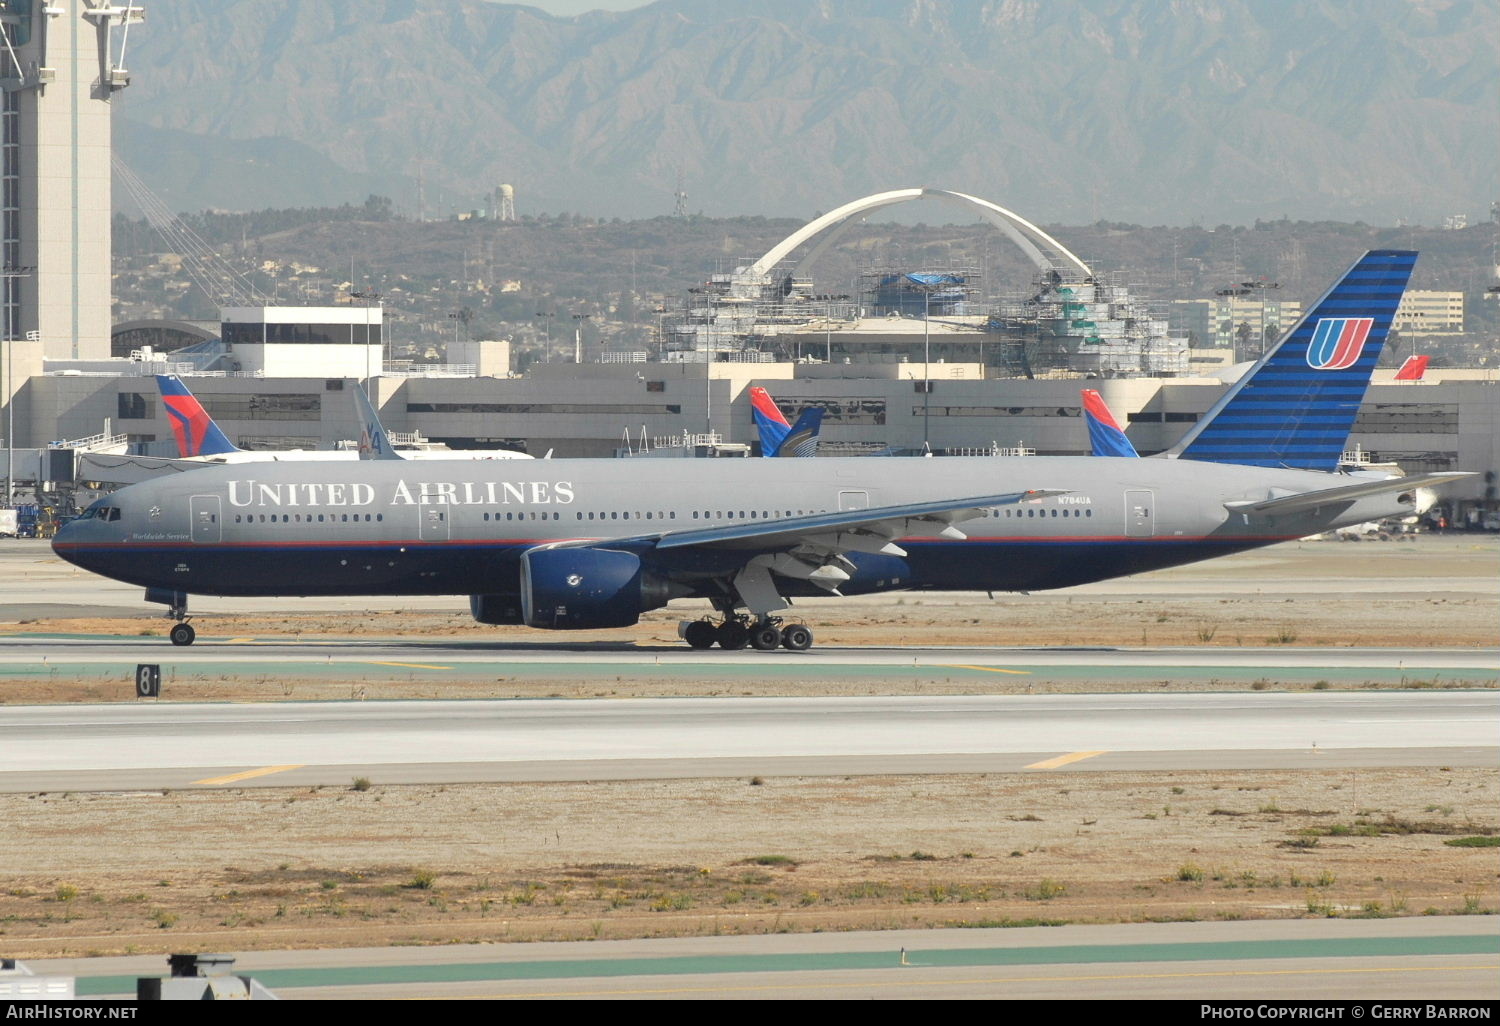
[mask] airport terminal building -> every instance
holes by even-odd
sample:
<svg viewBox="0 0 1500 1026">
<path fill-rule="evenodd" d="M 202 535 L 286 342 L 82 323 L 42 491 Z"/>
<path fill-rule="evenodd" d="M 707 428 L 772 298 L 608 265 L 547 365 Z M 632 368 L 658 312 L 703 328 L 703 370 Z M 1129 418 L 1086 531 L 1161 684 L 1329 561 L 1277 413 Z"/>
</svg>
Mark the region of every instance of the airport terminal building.
<svg viewBox="0 0 1500 1026">
<path fill-rule="evenodd" d="M 979 364 L 933 364 L 924 378 L 922 364 L 728 363 L 539 364 L 521 376 L 475 374 L 475 365 L 366 376 L 369 348 L 351 334 L 351 341 L 328 343 L 319 355 L 308 341 L 288 342 L 317 376 L 214 370 L 195 373 L 192 365 L 143 353 L 144 358 L 57 365 L 30 380 L 24 396 L 25 435 L 40 444 L 107 434 L 151 455 L 177 455 L 153 373 L 178 372 L 235 444 L 248 449 L 333 448 L 360 435 L 351 387 L 366 381 L 388 430 L 414 433 L 454 449 L 512 448 L 541 458 L 607 457 L 711 434 L 752 451 L 756 440 L 748 389 L 764 386 L 791 417 L 811 405 L 824 408 L 821 455 L 867 455 L 886 452 L 1084 454 L 1090 445 L 1080 409 L 1080 389 L 1097 388 L 1143 455 L 1166 450 L 1209 409 L 1228 386 L 1220 377 L 1107 378 L 1061 375 L 1030 379 L 985 377 Z M 1500 508 L 1496 485 L 1500 458 L 1500 375 L 1493 371 L 1433 370 L 1421 381 L 1393 381 L 1394 371 L 1378 371 L 1349 441 L 1375 463 L 1396 463 L 1409 473 L 1466 469 L 1479 474 L 1445 491 L 1455 524 Z M 233 347 L 238 359 L 252 359 L 244 344 Z"/>
</svg>

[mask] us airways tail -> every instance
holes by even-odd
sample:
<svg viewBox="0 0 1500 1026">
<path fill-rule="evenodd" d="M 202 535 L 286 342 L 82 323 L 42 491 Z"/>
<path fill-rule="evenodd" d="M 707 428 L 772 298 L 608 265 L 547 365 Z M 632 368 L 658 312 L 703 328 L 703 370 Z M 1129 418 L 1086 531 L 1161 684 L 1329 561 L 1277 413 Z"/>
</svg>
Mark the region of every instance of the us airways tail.
<svg viewBox="0 0 1500 1026">
<path fill-rule="evenodd" d="M 1212 462 L 1333 472 L 1336 468 L 1418 255 L 1415 251 L 1379 250 L 1367 252 L 1312 306 L 1300 322 L 1277 342 L 1208 412 L 1166 456 Z"/>
<path fill-rule="evenodd" d="M 175 375 L 157 375 L 156 379 L 170 424 L 178 444 L 179 458 L 210 456 L 242 452 L 226 436 L 179 377 Z"/>
<path fill-rule="evenodd" d="M 373 405 L 370 401 L 363 387 L 353 382 L 352 391 L 354 395 L 361 427 L 358 451 L 360 460 L 399 460 L 405 458 L 401 453 L 394 449 Z"/>
<path fill-rule="evenodd" d="M 1083 412 L 1088 428 L 1091 444 L 1091 455 L 1099 457 L 1120 457 L 1137 458 L 1139 454 L 1118 424 L 1107 405 L 1096 390 L 1084 389 L 1082 393 Z"/>
<path fill-rule="evenodd" d="M 762 455 L 770 457 L 810 457 L 816 454 L 823 413 L 822 407 L 814 407 L 804 411 L 794 426 L 789 423 L 765 388 L 757 386 L 750 388 L 752 412 L 760 437 Z"/>
</svg>

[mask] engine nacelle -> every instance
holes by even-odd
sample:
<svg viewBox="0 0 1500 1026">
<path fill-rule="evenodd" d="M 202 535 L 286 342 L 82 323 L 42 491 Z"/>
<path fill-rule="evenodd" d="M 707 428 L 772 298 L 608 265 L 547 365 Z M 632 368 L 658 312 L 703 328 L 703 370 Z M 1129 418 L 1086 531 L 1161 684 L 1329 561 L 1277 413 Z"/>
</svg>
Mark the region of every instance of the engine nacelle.
<svg viewBox="0 0 1500 1026">
<path fill-rule="evenodd" d="M 504 594 L 470 595 L 471 615 L 475 621 L 489 625 L 519 625 L 523 623 L 521 598 L 518 593 Z"/>
<path fill-rule="evenodd" d="M 637 623 L 642 612 L 665 605 L 669 597 L 667 583 L 646 573 L 638 556 L 627 552 L 598 549 L 561 548 L 528 550 L 521 558 L 521 595 L 523 618 L 528 627 L 563 630 L 625 627 Z"/>
</svg>

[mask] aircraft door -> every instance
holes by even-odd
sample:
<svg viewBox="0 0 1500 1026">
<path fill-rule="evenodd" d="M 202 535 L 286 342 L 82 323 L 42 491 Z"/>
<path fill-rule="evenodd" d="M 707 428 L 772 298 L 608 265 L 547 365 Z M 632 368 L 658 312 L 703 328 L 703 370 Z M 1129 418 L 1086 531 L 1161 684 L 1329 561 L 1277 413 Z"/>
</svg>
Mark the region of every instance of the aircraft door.
<svg viewBox="0 0 1500 1026">
<path fill-rule="evenodd" d="M 869 508 L 869 496 L 867 491 L 839 491 L 839 511 L 848 511 L 864 510 Z"/>
<path fill-rule="evenodd" d="M 222 501 L 219 495 L 198 495 L 190 497 L 191 538 L 194 543 L 219 543 L 222 537 Z"/>
<path fill-rule="evenodd" d="M 1154 492 L 1147 490 L 1127 490 L 1125 494 L 1126 531 L 1127 537 L 1138 538 L 1146 538 L 1153 537 L 1155 533 L 1154 508 Z"/>
<path fill-rule="evenodd" d="M 450 516 L 449 507 L 445 505 L 423 504 L 418 507 L 419 525 L 419 536 L 422 541 L 447 541 L 450 536 Z"/>
</svg>

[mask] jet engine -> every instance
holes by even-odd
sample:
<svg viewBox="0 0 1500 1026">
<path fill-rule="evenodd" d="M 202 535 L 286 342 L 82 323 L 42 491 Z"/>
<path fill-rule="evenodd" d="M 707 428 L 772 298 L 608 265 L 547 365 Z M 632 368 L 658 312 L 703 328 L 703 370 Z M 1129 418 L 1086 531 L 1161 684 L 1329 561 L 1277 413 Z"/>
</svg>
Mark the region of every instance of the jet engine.
<svg viewBox="0 0 1500 1026">
<path fill-rule="evenodd" d="M 520 594 L 513 592 L 505 594 L 470 595 L 471 615 L 476 622 L 491 625 L 519 625 L 523 623 Z"/>
<path fill-rule="evenodd" d="M 647 573 L 638 556 L 628 552 L 588 548 L 540 548 L 527 551 L 521 559 L 521 598 L 525 624 L 535 628 L 566 630 L 626 627 L 637 623 L 642 612 L 664 606 L 671 596 L 668 582 Z"/>
</svg>

